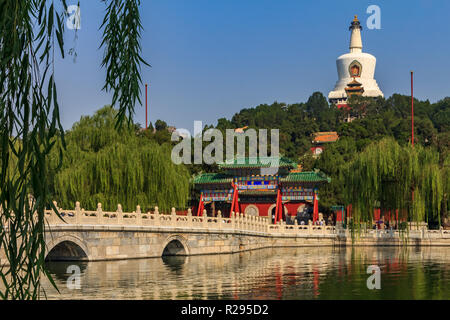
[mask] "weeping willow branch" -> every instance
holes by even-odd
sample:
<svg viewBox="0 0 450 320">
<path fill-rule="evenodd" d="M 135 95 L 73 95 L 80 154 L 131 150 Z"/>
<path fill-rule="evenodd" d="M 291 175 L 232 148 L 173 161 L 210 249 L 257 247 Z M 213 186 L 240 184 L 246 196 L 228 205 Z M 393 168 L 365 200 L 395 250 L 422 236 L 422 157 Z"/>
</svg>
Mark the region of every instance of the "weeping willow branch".
<svg viewBox="0 0 450 320">
<path fill-rule="evenodd" d="M 117 127 L 121 127 L 126 118 L 130 126 L 134 113 L 134 107 L 136 103 L 142 104 L 140 97 L 142 80 L 140 74 L 140 63 L 149 66 L 142 58 L 140 41 L 142 29 L 139 10 L 140 0 L 103 0 L 107 5 L 106 13 L 101 27 L 103 30 L 103 39 L 101 45 L 105 50 L 102 66 L 106 68 L 106 80 L 103 89 L 108 92 L 112 90 L 113 94 L 112 107 L 119 103 L 119 111 L 117 114 Z"/>
<path fill-rule="evenodd" d="M 54 196 L 50 179 L 56 172 L 49 170 L 49 157 L 56 157 L 58 164 L 62 164 L 62 156 L 65 144 L 64 133 L 60 122 L 55 73 L 55 50 L 64 57 L 64 27 L 67 16 L 66 0 L 0 0 L 0 164 L 1 168 L 0 185 L 0 252 L 5 253 L 7 266 L 0 266 L 0 299 L 36 299 L 41 296 L 40 283 L 42 273 L 49 276 L 45 264 L 45 244 L 44 209 L 51 208 L 58 214 L 52 202 Z M 116 52 L 114 59 L 106 62 L 114 70 L 108 73 L 106 81 L 106 89 L 114 91 L 114 102 L 119 101 L 119 123 L 126 113 L 132 116 L 135 104 L 139 99 L 140 65 L 145 62 L 139 57 L 141 28 L 138 8 L 139 1 L 131 0 L 113 1 L 123 9 L 115 11 L 113 20 L 106 19 L 103 25 L 111 38 L 116 37 L 112 34 L 118 30 L 118 40 L 123 43 L 106 39 L 107 52 Z M 120 22 L 117 30 L 109 26 L 115 19 Z M 57 164 L 51 169 L 56 170 Z"/>
<path fill-rule="evenodd" d="M 380 208 L 394 212 L 398 210 L 402 219 L 409 221 L 425 221 L 436 220 L 440 222 L 440 215 L 444 192 L 443 170 L 439 166 L 439 155 L 436 151 L 418 146 L 414 148 L 407 146 L 402 147 L 394 139 L 386 138 L 371 145 L 363 152 L 357 155 L 353 161 L 347 165 L 343 171 L 344 191 L 347 203 L 352 204 L 353 212 L 353 222 L 356 224 L 373 221 L 374 208 Z"/>
<path fill-rule="evenodd" d="M 48 179 L 46 172 L 46 160 L 54 145 L 54 139 L 59 131 L 61 146 L 65 145 L 60 122 L 53 63 L 54 59 L 53 48 L 57 36 L 60 52 L 64 51 L 60 36 L 64 31 L 65 1 L 62 1 L 62 9 L 59 13 L 55 8 L 53 1 L 34 1 L 0 1 L 0 8 L 0 138 L 1 166 L 0 189 L 0 249 L 6 256 L 8 267 L 0 266 L 1 289 L 0 297 L 4 299 L 34 299 L 40 296 L 40 277 L 47 272 L 44 265 L 45 251 L 44 211 L 51 201 Z M 31 193 L 35 198 L 29 198 Z"/>
<path fill-rule="evenodd" d="M 113 212 L 117 209 L 117 204 L 121 204 L 124 210 L 131 212 L 139 204 L 144 211 L 158 205 L 161 210 L 168 212 L 171 207 L 186 208 L 188 199 L 190 174 L 184 166 L 176 166 L 171 160 L 171 144 L 165 144 L 161 146 L 155 142 L 144 137 L 137 136 L 134 128 L 123 128 L 120 133 L 115 130 L 115 122 L 117 111 L 110 107 L 105 107 L 97 112 L 93 117 L 83 117 L 67 134 L 67 147 L 62 170 L 56 174 L 54 181 L 56 200 L 65 208 L 73 208 L 76 201 L 80 201 L 84 208 L 93 210 L 97 209 L 97 203 L 102 203 L 102 207 Z M 54 154 L 53 158 L 56 163 L 58 155 Z"/>
</svg>

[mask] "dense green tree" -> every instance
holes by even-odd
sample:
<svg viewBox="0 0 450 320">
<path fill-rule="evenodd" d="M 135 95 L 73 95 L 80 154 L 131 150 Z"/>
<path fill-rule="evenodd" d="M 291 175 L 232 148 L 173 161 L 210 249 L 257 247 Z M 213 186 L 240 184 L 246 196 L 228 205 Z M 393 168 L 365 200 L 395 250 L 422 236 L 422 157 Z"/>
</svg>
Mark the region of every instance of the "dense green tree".
<svg viewBox="0 0 450 320">
<path fill-rule="evenodd" d="M 450 97 L 448 97 L 436 103 L 433 109 L 433 112 L 431 116 L 431 119 L 439 132 L 449 132 L 450 130 Z"/>
<path fill-rule="evenodd" d="M 371 144 L 387 137 L 393 138 L 402 146 L 407 146 L 411 141 L 411 97 L 395 94 L 387 99 L 381 98 L 376 99 L 360 97 L 352 97 L 349 102 L 349 114 L 356 119 L 349 123 L 342 121 L 348 117 L 345 109 L 340 110 L 334 106 L 329 106 L 323 94 L 316 92 L 309 98 L 307 102 L 288 105 L 276 102 L 270 105 L 266 104 L 260 105 L 254 108 L 245 108 L 228 120 L 224 118 L 219 119 L 217 126 L 220 130 L 239 128 L 245 126 L 256 129 L 280 129 L 280 151 L 285 155 L 301 163 L 305 170 L 320 169 L 332 177 L 332 183 L 324 187 L 321 193 L 321 210 L 325 212 L 330 210 L 331 205 L 344 204 L 342 169 L 362 152 Z M 429 101 L 420 101 L 415 98 L 415 142 L 419 145 L 437 149 L 440 155 L 439 165 L 442 167 L 449 150 L 449 134 L 450 98 L 446 98 L 432 105 Z M 317 161 L 309 155 L 312 145 L 312 134 L 320 131 L 337 131 L 341 138 L 337 143 L 325 145 L 325 151 Z M 208 171 L 207 165 L 199 171 Z"/>
<path fill-rule="evenodd" d="M 393 138 L 386 138 L 378 142 L 371 144 L 352 161 L 345 166 L 342 173 L 345 204 L 353 204 L 353 214 L 354 222 L 370 222 L 373 217 L 373 210 L 377 207 L 394 211 L 398 209 L 401 216 L 407 211 L 407 216 L 402 217 L 412 221 L 440 221 L 441 206 L 444 194 L 444 186 L 443 175 L 439 165 L 439 155 L 435 150 L 418 145 L 414 148 L 410 145 L 400 146 Z"/>
<path fill-rule="evenodd" d="M 124 210 L 130 212 L 135 210 L 137 204 L 144 210 L 149 210 L 155 206 L 159 206 L 162 211 L 168 212 L 172 206 L 184 209 L 187 205 L 190 175 L 188 170 L 183 166 L 176 166 L 171 160 L 171 145 L 167 143 L 160 144 L 144 135 L 138 135 L 134 128 L 125 128 L 118 132 L 115 128 L 115 118 L 118 112 L 109 106 L 97 111 L 93 117 L 82 117 L 66 135 L 67 149 L 61 170 L 56 173 L 54 180 L 54 194 L 60 206 L 64 208 L 72 208 L 78 200 L 86 210 L 95 210 L 97 203 L 101 203 L 104 210 L 115 211 L 120 203 Z"/>
<path fill-rule="evenodd" d="M 307 102 L 306 103 L 306 111 L 310 113 L 310 114 L 317 115 L 324 111 L 326 111 L 329 107 L 328 101 L 327 100 L 324 95 L 320 92 L 314 92 L 309 98 Z"/>
<path fill-rule="evenodd" d="M 161 120 L 157 120 L 155 123 L 155 127 L 156 131 L 160 131 L 167 130 L 168 127 L 166 122 Z"/>
</svg>

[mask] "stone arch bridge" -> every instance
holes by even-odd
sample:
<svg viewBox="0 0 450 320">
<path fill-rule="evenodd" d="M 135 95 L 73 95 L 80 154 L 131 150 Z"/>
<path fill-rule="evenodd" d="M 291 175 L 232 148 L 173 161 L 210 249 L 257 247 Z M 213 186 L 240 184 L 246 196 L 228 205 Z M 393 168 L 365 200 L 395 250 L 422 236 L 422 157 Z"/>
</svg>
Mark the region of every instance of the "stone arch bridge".
<svg viewBox="0 0 450 320">
<path fill-rule="evenodd" d="M 267 219 L 250 215 L 234 214 L 229 218 L 222 217 L 219 211 L 218 217 L 193 216 L 190 210 L 186 216 L 177 215 L 174 208 L 170 214 L 160 214 L 157 207 L 153 213 L 142 213 L 139 206 L 133 213 L 124 213 L 119 205 L 116 212 L 107 212 L 102 210 L 101 203 L 96 211 L 84 211 L 77 202 L 75 210 L 58 209 L 63 219 L 62 221 L 53 211 L 46 211 L 47 228 L 46 233 L 47 259 L 57 261 L 92 261 L 149 258 L 170 255 L 198 255 L 232 253 L 272 247 L 329 246 L 356 245 L 405 245 L 405 237 L 394 231 L 381 231 L 373 230 L 361 235 L 356 244 L 346 230 L 341 230 L 331 226 L 319 226 L 287 225 L 281 221 L 278 225 L 269 224 Z M 407 245 L 450 245 L 450 231 L 415 230 L 409 232 Z"/>
<path fill-rule="evenodd" d="M 63 220 L 56 216 L 53 211 L 46 211 L 46 219 L 48 223 L 46 238 L 47 252 L 47 259 L 62 261 L 82 260 L 90 261 L 147 258 L 169 255 L 195 255 L 233 253 L 276 246 L 308 245 L 313 246 L 321 245 L 328 246 L 333 245 L 336 238 L 334 227 L 287 226 L 283 224 L 275 225 L 269 225 L 264 218 L 239 214 L 234 214 L 229 218 L 222 217 L 219 211 L 218 217 L 192 216 L 190 209 L 186 216 L 177 215 L 175 209 L 168 215 L 160 214 L 157 206 L 153 213 L 142 213 L 139 206 L 135 212 L 123 214 L 120 204 L 116 212 L 104 212 L 99 203 L 97 211 L 84 211 L 77 202 L 75 210 L 59 210 Z"/>
</svg>

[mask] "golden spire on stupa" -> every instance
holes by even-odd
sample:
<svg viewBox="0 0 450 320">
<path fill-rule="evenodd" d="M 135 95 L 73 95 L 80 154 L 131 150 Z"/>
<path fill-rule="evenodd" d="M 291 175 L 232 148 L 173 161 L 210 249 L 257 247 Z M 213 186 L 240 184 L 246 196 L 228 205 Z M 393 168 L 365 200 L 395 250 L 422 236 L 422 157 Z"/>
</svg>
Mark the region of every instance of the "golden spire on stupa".
<svg viewBox="0 0 450 320">
<path fill-rule="evenodd" d="M 352 21 L 357 22 L 360 20 L 358 20 L 358 16 L 356 14 L 354 17 L 354 20 Z"/>
</svg>

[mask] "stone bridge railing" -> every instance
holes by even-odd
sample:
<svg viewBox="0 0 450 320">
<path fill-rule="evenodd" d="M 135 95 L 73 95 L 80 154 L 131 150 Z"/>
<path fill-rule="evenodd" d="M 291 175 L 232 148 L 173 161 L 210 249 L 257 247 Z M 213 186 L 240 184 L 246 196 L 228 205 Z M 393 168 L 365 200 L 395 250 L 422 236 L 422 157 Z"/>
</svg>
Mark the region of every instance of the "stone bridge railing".
<svg viewBox="0 0 450 320">
<path fill-rule="evenodd" d="M 177 215 L 175 208 L 173 208 L 171 214 L 161 214 L 156 206 L 154 212 L 141 212 L 140 206 L 137 206 L 136 211 L 130 213 L 126 213 L 122 211 L 121 205 L 118 205 L 117 211 L 113 212 L 103 211 L 101 203 L 95 211 L 88 211 L 81 208 L 78 202 L 74 210 L 65 210 L 57 207 L 57 203 L 54 203 L 63 219 L 62 221 L 52 210 L 46 210 L 46 220 L 49 226 L 80 225 L 97 225 L 155 227 L 170 227 L 174 228 L 216 230 L 243 231 L 276 234 L 281 234 L 326 235 L 335 235 L 337 230 L 332 226 L 320 226 L 296 225 L 288 225 L 282 221 L 276 225 L 268 224 L 268 219 L 262 217 L 252 216 L 245 216 L 241 213 L 232 213 L 230 218 L 223 217 L 219 210 L 216 217 L 212 217 L 206 216 L 206 209 L 203 216 L 193 216 L 190 208 L 186 215 Z"/>
<path fill-rule="evenodd" d="M 191 229 L 197 231 L 219 230 L 225 232 L 247 232 L 258 233 L 276 236 L 307 236 L 330 237 L 351 237 L 350 231 L 332 226 L 298 225 L 289 225 L 282 221 L 275 225 L 269 224 L 266 218 L 254 216 L 245 216 L 241 213 L 232 213 L 230 218 L 223 218 L 219 210 L 217 217 L 208 217 L 205 210 L 203 216 L 194 216 L 189 208 L 187 215 L 178 215 L 173 207 L 171 214 L 161 214 L 156 206 L 154 212 L 142 213 L 139 205 L 133 213 L 126 213 L 122 211 L 121 205 L 118 205 L 117 211 L 113 212 L 103 211 L 101 203 L 95 211 L 88 211 L 81 208 L 78 201 L 74 210 L 65 210 L 58 208 L 56 201 L 55 204 L 63 219 L 62 221 L 52 210 L 46 210 L 46 220 L 49 226 L 85 225 L 94 226 L 133 226 L 142 227 Z M 368 230 L 359 232 L 356 237 L 378 239 L 401 239 L 405 237 L 412 239 L 450 239 L 450 230 L 432 230 L 422 229 L 420 230 L 411 230 L 402 233 L 397 230 Z"/>
</svg>

